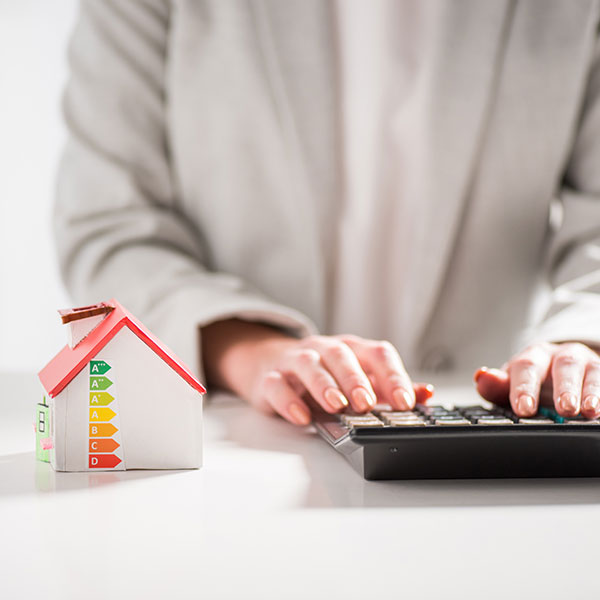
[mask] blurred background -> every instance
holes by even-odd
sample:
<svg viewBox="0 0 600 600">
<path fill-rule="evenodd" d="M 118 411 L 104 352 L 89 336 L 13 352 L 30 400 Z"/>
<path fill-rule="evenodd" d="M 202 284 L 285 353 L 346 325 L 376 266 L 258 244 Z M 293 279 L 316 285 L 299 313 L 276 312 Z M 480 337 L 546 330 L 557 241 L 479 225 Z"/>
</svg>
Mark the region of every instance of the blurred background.
<svg viewBox="0 0 600 600">
<path fill-rule="evenodd" d="M 2 167 L 0 184 L 0 370 L 23 371 L 39 370 L 65 342 L 66 338 L 55 310 L 71 304 L 60 282 L 51 233 L 51 208 L 55 185 L 55 173 L 65 136 L 60 111 L 61 94 L 67 75 L 66 50 L 70 33 L 77 13 L 77 2 L 73 0 L 48 1 L 44 0 L 0 0 L 0 163 Z"/>
</svg>

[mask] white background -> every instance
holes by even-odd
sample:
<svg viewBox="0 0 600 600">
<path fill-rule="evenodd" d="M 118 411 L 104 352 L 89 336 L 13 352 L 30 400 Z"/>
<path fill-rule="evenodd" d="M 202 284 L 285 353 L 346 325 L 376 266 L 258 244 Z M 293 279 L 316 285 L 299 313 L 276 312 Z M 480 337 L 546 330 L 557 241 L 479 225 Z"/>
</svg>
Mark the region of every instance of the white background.
<svg viewBox="0 0 600 600">
<path fill-rule="evenodd" d="M 55 187 L 55 173 L 64 139 L 64 132 L 60 111 L 60 98 L 67 74 L 66 51 L 69 35 L 76 17 L 77 5 L 76 0 L 0 0 L 0 370 L 36 370 L 42 367 L 67 340 L 55 310 L 71 304 L 60 282 L 50 228 L 51 205 Z"/>
</svg>

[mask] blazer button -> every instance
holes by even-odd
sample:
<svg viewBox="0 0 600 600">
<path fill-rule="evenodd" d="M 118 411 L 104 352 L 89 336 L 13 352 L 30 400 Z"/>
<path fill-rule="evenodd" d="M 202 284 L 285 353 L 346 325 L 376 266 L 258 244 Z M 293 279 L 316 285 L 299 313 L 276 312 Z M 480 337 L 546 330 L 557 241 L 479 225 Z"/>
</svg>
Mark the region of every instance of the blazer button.
<svg viewBox="0 0 600 600">
<path fill-rule="evenodd" d="M 453 367 L 453 361 L 450 352 L 445 347 L 435 347 L 425 352 L 425 353 L 421 362 L 421 369 L 427 371 L 435 371 L 433 372 L 451 370 Z"/>
</svg>

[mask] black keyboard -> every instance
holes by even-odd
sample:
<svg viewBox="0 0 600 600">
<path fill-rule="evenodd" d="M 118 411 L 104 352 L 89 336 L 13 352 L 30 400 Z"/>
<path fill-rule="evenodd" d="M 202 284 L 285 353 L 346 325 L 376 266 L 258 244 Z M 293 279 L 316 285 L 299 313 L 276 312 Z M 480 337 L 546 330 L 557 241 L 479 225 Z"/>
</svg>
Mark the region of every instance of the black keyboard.
<svg viewBox="0 0 600 600">
<path fill-rule="evenodd" d="M 600 477 L 600 420 L 588 420 L 582 417 L 563 418 L 550 408 L 542 407 L 534 417 L 522 418 L 503 408 L 478 405 L 460 407 L 429 405 L 419 405 L 411 412 L 398 412 L 385 405 L 377 405 L 372 412 L 365 414 L 346 413 L 338 415 L 316 412 L 314 422 L 317 430 L 326 441 L 347 458 L 357 471 L 367 480 L 393 479 L 489 478 L 524 477 Z"/>
</svg>

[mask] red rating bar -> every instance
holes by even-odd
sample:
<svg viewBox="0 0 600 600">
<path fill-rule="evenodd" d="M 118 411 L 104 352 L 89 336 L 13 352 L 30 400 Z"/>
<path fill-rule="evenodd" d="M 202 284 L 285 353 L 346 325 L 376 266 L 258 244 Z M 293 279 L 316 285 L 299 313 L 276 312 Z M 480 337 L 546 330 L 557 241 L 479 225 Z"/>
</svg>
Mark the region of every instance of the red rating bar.
<svg viewBox="0 0 600 600">
<path fill-rule="evenodd" d="M 115 455 L 111 454 L 89 454 L 89 468 L 113 468 L 117 466 L 122 460 Z"/>
</svg>

